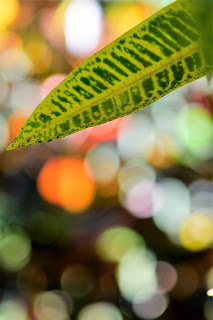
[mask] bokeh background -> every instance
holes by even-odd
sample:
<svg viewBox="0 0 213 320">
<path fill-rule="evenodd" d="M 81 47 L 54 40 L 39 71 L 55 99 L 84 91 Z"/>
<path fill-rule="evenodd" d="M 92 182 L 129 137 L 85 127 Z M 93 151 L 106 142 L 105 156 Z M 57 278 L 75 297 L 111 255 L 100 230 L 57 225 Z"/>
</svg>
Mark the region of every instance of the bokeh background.
<svg viewBox="0 0 213 320">
<path fill-rule="evenodd" d="M 177 90 L 135 114 L 92 128 L 87 129 L 57 141 L 6 152 L 6 147 L 14 138 L 25 121 L 42 99 L 77 66 L 88 57 L 101 49 L 120 35 L 172 1 L 146 0 L 141 1 L 55 0 L 0 0 L 0 320 L 134 320 L 143 319 L 196 320 L 213 320 L 213 303 L 210 290 L 213 286 L 213 82 L 210 75 Z"/>
</svg>

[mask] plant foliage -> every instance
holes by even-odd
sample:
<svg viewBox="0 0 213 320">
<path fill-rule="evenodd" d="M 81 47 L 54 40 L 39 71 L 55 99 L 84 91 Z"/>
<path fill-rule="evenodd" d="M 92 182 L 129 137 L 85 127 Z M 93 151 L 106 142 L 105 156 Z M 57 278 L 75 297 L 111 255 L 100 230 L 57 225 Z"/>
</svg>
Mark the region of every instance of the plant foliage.
<svg viewBox="0 0 213 320">
<path fill-rule="evenodd" d="M 36 144 L 58 139 L 83 129 L 101 124 L 132 113 L 146 106 L 165 95 L 174 90 L 211 72 L 213 68 L 205 43 L 201 41 L 202 28 L 201 23 L 192 9 L 193 3 L 186 0 L 178 0 L 155 14 L 123 35 L 103 49 L 85 61 L 67 76 L 39 105 L 25 123 L 17 136 L 7 150 L 15 149 L 21 146 Z"/>
</svg>

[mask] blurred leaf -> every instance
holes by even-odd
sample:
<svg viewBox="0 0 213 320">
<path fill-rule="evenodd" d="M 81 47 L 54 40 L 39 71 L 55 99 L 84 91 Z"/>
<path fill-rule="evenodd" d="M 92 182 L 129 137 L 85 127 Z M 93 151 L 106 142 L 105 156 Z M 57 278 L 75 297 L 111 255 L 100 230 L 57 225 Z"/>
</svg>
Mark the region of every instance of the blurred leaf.
<svg viewBox="0 0 213 320">
<path fill-rule="evenodd" d="M 6 150 L 10 150 L 21 146 L 30 145 L 55 140 L 83 129 L 101 124 L 132 113 L 142 108 L 172 91 L 213 71 L 212 61 L 209 57 L 209 52 L 201 39 L 202 28 L 200 24 L 202 20 L 197 19 L 192 8 L 195 4 L 189 0 L 179 0 L 168 6 L 126 33 L 96 54 L 88 59 L 67 76 L 41 103 L 27 120 L 17 136 Z"/>
</svg>

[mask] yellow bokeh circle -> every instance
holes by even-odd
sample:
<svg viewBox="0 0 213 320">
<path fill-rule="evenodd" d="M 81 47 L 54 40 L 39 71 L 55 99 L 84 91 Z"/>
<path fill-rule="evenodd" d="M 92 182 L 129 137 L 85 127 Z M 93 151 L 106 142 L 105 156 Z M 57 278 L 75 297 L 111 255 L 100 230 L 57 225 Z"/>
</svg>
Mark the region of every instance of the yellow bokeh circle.
<svg viewBox="0 0 213 320">
<path fill-rule="evenodd" d="M 0 30 L 5 29 L 12 23 L 13 23 L 17 16 L 19 8 L 19 4 L 18 0 L 0 0 Z"/>
<path fill-rule="evenodd" d="M 194 214 L 185 220 L 185 221 L 182 225 L 179 232 L 179 236 L 182 246 L 191 251 L 198 251 L 203 250 L 209 247 L 213 241 L 213 223 L 209 217 L 207 216 L 202 215 L 198 214 Z"/>
</svg>

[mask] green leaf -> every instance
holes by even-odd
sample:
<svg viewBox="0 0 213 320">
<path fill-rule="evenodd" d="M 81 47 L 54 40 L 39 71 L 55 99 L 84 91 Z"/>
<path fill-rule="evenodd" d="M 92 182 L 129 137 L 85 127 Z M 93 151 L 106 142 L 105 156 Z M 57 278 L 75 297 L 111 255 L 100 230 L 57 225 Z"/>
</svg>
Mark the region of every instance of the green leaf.
<svg viewBox="0 0 213 320">
<path fill-rule="evenodd" d="M 11 150 L 23 146 L 41 143 L 58 139 L 83 129 L 101 124 L 132 113 L 142 108 L 172 91 L 213 71 L 213 67 L 206 46 L 202 44 L 200 30 L 202 30 L 197 18 L 193 13 L 191 2 L 186 0 L 178 0 L 155 14 L 123 35 L 106 47 L 88 59 L 67 76 L 41 103 L 27 120 L 17 136 L 6 150 Z"/>
</svg>

